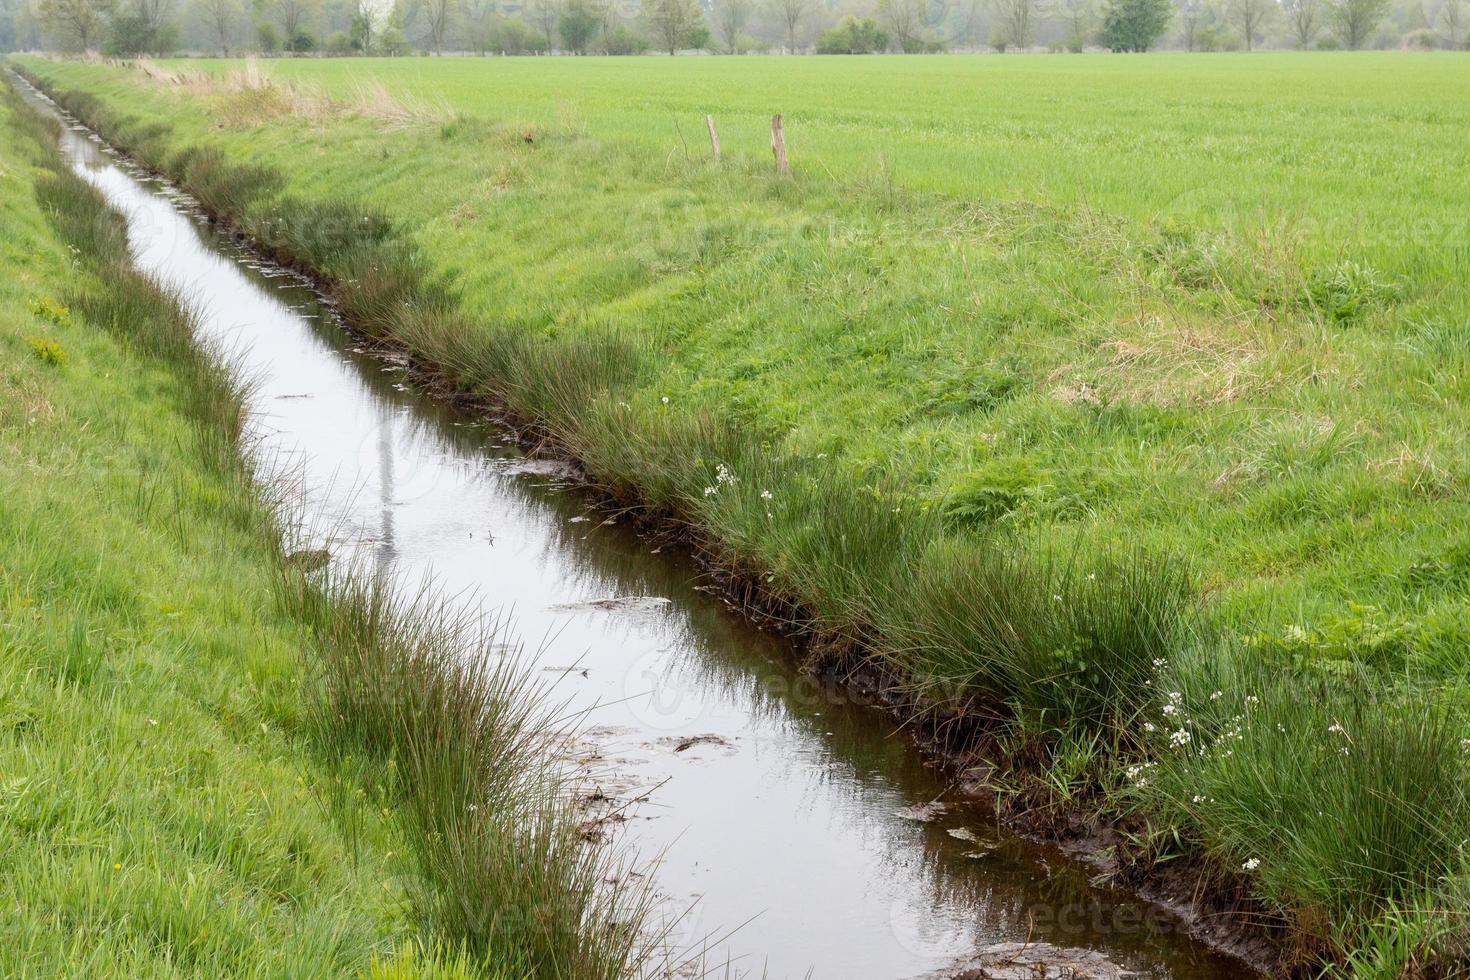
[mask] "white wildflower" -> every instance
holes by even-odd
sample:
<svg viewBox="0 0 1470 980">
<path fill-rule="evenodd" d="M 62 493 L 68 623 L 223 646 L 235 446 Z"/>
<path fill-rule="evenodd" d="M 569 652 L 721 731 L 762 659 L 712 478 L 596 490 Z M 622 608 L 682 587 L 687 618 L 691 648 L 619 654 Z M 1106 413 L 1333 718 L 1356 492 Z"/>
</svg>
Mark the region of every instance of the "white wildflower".
<svg viewBox="0 0 1470 980">
<path fill-rule="evenodd" d="M 1242 870 L 1249 872 L 1257 870 L 1261 863 L 1259 859 L 1254 857 L 1249 859 L 1242 864 Z"/>
<path fill-rule="evenodd" d="M 1188 744 L 1191 740 L 1192 736 L 1188 730 L 1181 728 L 1171 733 L 1169 738 L 1170 744 L 1177 747 Z"/>
</svg>

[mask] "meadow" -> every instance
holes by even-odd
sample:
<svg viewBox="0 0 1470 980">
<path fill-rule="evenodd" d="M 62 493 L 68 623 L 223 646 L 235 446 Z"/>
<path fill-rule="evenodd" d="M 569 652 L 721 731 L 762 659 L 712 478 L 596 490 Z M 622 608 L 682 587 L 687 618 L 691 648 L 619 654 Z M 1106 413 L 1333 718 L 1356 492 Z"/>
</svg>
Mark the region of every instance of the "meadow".
<svg viewBox="0 0 1470 980">
<path fill-rule="evenodd" d="M 0 344 L 5 350 L 0 406 L 0 812 L 0 973 L 11 976 L 307 976 L 424 977 L 623 976 L 636 953 L 641 897 L 604 882 L 615 866 L 608 852 L 585 844 L 558 766 L 547 754 L 543 708 L 516 667 L 463 656 L 476 641 L 437 613 L 432 597 L 398 594 L 347 569 L 309 575 L 288 547 L 293 506 L 278 488 L 254 484 L 245 435 L 246 389 L 218 353 L 199 344 L 188 307 L 130 267 L 123 220 L 58 157 L 56 129 L 5 88 L 0 95 L 0 221 Z"/>
<path fill-rule="evenodd" d="M 357 325 L 405 348 L 448 383 L 494 401 L 616 498 L 690 529 L 700 547 L 766 603 L 776 602 L 836 657 L 875 665 L 927 706 L 1002 732 L 1010 767 L 996 779 L 1027 812 L 1083 812 L 1125 830 L 1130 874 L 1185 856 L 1205 861 L 1207 881 L 1281 936 L 1284 968 L 1331 961 L 1381 976 L 1462 958 L 1467 798 L 1465 688 L 1470 581 L 1466 446 L 1470 439 L 1470 186 L 1464 182 L 1470 75 L 1461 57 L 1391 53 L 1184 57 L 298 60 L 111 66 L 23 59 L 24 67 L 109 138 L 179 182 L 279 258 L 320 275 Z M 783 112 L 793 174 L 772 174 L 767 125 Z M 725 159 L 709 160 L 703 113 L 716 116 Z"/>
</svg>

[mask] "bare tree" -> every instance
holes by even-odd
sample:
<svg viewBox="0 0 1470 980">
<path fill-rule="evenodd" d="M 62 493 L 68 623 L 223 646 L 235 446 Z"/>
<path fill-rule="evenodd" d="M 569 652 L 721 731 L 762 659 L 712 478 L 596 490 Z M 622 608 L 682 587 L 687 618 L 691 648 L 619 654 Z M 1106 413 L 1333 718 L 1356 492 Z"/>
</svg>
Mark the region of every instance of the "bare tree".
<svg viewBox="0 0 1470 980">
<path fill-rule="evenodd" d="M 1206 9 L 1205 0 L 1177 0 L 1176 4 L 1178 15 L 1180 40 L 1186 51 L 1195 52 L 1198 41 L 1198 34 Z"/>
<path fill-rule="evenodd" d="M 1275 10 L 1275 0 L 1229 0 L 1228 13 L 1235 24 L 1240 28 L 1247 50 L 1252 51 L 1255 43 L 1261 37 L 1264 26 L 1271 13 Z"/>
<path fill-rule="evenodd" d="M 1466 26 L 1467 16 L 1463 0 L 1443 0 L 1437 16 L 1437 20 L 1441 26 L 1441 32 L 1451 49 L 1458 49 L 1461 45 Z"/>
<path fill-rule="evenodd" d="M 272 6 L 283 33 L 288 51 L 294 38 L 304 30 L 309 19 L 316 10 L 315 0 L 275 0 Z"/>
<path fill-rule="evenodd" d="M 1321 27 L 1321 0 L 1291 0 L 1285 10 L 1293 39 L 1299 49 L 1306 50 L 1314 44 Z"/>
<path fill-rule="evenodd" d="M 495 18 L 498 11 L 498 0 L 463 0 L 462 17 L 464 41 L 468 48 L 481 55 L 485 54 L 489 47 L 494 28 Z"/>
<path fill-rule="evenodd" d="M 371 53 L 374 38 L 380 35 L 392 15 L 392 0 L 358 0 L 356 18 L 362 33 L 362 44 L 364 54 Z"/>
<path fill-rule="evenodd" d="M 788 54 L 797 51 L 797 34 L 801 21 L 810 9 L 811 0 L 771 0 L 771 9 L 783 27 Z"/>
<path fill-rule="evenodd" d="M 80 51 L 89 51 L 101 36 L 113 8 L 112 0 L 41 0 L 37 10 L 37 15 L 47 30 L 77 45 Z"/>
<path fill-rule="evenodd" d="M 715 33 L 724 44 L 727 51 L 732 54 L 739 53 L 740 39 L 752 12 L 750 0 L 718 0 L 714 8 L 714 23 Z"/>
<path fill-rule="evenodd" d="M 227 58 L 230 53 L 230 43 L 233 36 L 240 11 L 238 0 L 196 0 L 196 4 L 202 17 L 216 36 L 219 47 Z"/>
<path fill-rule="evenodd" d="M 877 0 L 877 15 L 901 50 L 910 51 L 915 48 L 924 25 L 923 12 L 920 7 L 922 0 Z"/>
<path fill-rule="evenodd" d="M 457 0 L 422 0 L 421 8 L 429 30 L 429 37 L 434 53 L 442 55 L 445 40 L 451 22 L 457 11 Z"/>
<path fill-rule="evenodd" d="M 157 53 L 161 48 L 166 28 L 173 17 L 175 0 L 133 0 L 132 9 L 142 25 L 149 53 Z"/>
<path fill-rule="evenodd" d="M 1080 51 L 1085 47 L 1087 40 L 1094 28 L 1097 21 L 1094 0 L 1058 0 L 1055 7 L 1056 14 L 1067 26 L 1067 35 L 1065 42 L 1071 50 Z"/>
<path fill-rule="evenodd" d="M 1034 34 L 1036 16 L 1036 0 L 995 0 L 997 22 L 995 31 L 997 39 L 1003 45 L 1023 50 L 1029 47 Z"/>
<path fill-rule="evenodd" d="M 1390 0 L 1329 0 L 1327 11 L 1328 18 L 1342 44 L 1349 49 L 1361 48 L 1365 44 L 1388 10 Z"/>
<path fill-rule="evenodd" d="M 560 14 L 560 10 L 558 0 L 527 0 L 523 8 L 524 15 L 544 36 L 548 52 L 554 47 L 554 34 Z"/>
</svg>

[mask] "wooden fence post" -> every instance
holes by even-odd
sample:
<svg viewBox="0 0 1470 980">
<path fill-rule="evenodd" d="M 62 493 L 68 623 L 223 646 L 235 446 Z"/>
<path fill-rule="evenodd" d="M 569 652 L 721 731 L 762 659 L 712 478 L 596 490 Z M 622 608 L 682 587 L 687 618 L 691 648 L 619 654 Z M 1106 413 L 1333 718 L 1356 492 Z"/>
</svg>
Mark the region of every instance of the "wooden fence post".
<svg viewBox="0 0 1470 980">
<path fill-rule="evenodd" d="M 713 161 L 718 164 L 721 159 L 721 152 L 719 139 L 715 123 L 711 114 L 707 114 L 706 117 L 707 126 L 712 150 Z"/>
<path fill-rule="evenodd" d="M 782 117 L 779 113 L 772 116 L 771 127 L 771 140 L 777 175 L 786 175 L 788 171 L 788 165 L 783 126 Z"/>
</svg>

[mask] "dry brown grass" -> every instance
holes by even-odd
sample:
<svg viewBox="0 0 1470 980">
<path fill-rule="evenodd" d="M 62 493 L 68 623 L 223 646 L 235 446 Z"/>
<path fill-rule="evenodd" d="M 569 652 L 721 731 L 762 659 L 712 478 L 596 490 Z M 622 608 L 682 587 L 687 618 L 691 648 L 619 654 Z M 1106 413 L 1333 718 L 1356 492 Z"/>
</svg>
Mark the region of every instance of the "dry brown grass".
<svg viewBox="0 0 1470 980">
<path fill-rule="evenodd" d="M 274 80 L 256 58 L 247 58 L 241 67 L 219 75 L 196 70 L 175 71 L 142 58 L 126 63 L 153 82 L 176 89 L 189 96 L 212 99 L 218 124 L 224 128 L 246 128 L 286 117 L 316 123 L 344 116 L 358 116 L 382 124 L 389 130 L 444 123 L 453 115 L 446 106 L 394 94 L 378 81 L 356 83 L 347 99 L 334 98 L 318 87 Z"/>
</svg>

